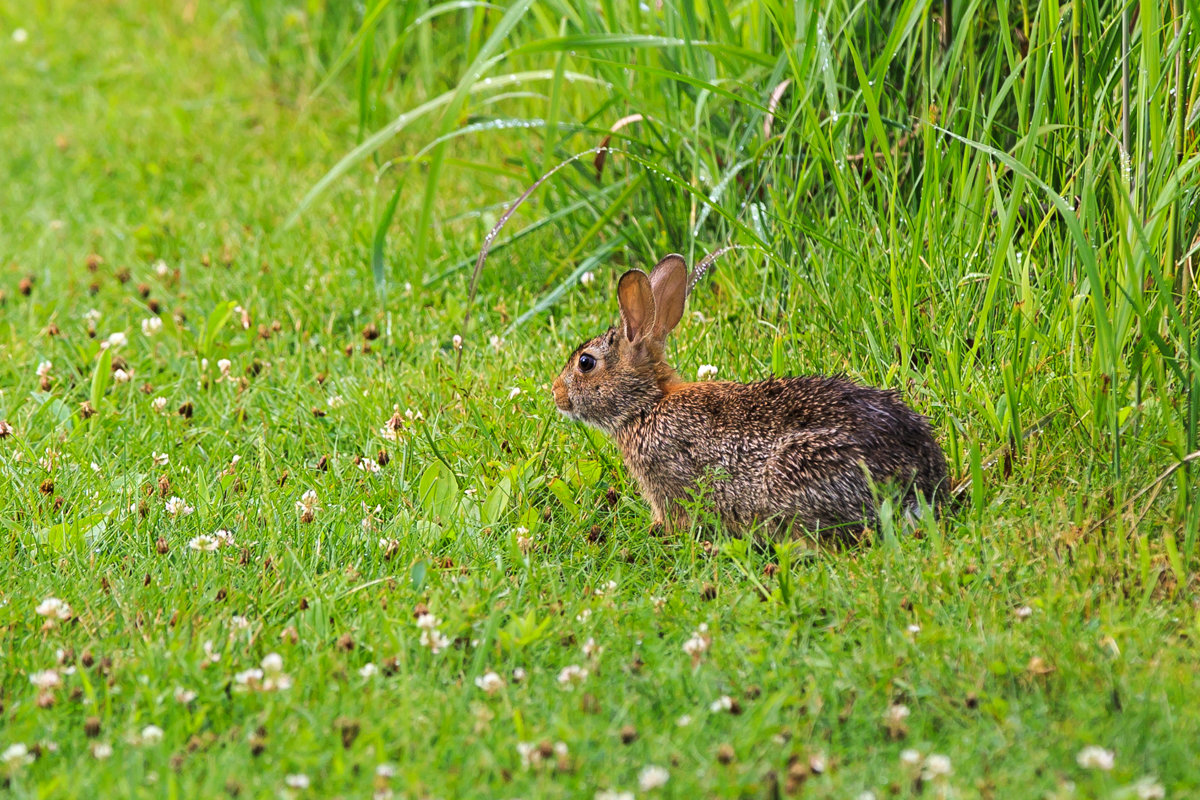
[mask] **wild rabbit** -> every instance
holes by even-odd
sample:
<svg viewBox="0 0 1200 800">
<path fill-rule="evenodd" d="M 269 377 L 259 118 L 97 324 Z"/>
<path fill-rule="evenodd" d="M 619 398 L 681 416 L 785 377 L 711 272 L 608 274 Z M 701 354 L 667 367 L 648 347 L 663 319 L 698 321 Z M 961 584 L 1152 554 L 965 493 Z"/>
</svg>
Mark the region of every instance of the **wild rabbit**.
<svg viewBox="0 0 1200 800">
<path fill-rule="evenodd" d="M 636 268 L 621 275 L 617 289 L 621 324 L 575 349 L 552 388 L 560 412 L 612 435 L 653 510 L 654 520 L 670 530 L 687 525 L 681 502 L 698 496 L 735 534 L 760 525 L 773 535 L 787 534 L 798 526 L 813 532 L 834 527 L 859 529 L 874 522 L 878 513 L 872 486 L 890 485 L 899 491 L 907 510 L 919 511 L 918 494 L 934 508 L 946 491 L 946 461 L 926 419 L 906 406 L 895 392 L 861 386 L 841 378 L 816 376 L 772 378 L 748 384 L 725 381 L 686 383 L 664 359 L 664 341 L 683 316 L 689 275 L 683 257 L 673 254 L 661 259 L 649 276 Z"/>
</svg>

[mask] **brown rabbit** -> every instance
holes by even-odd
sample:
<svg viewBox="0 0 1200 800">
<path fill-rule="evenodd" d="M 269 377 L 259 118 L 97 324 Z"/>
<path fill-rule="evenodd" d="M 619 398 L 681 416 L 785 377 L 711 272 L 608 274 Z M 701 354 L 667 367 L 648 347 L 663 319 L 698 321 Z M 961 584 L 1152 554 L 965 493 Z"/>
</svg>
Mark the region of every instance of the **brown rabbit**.
<svg viewBox="0 0 1200 800">
<path fill-rule="evenodd" d="M 917 494 L 935 506 L 946 491 L 946 461 L 926 419 L 908 408 L 896 393 L 858 385 L 840 378 L 818 376 L 773 378 L 749 384 L 722 381 L 687 383 L 664 361 L 664 340 L 682 318 L 689 280 L 684 259 L 673 253 L 660 261 L 649 276 L 637 269 L 623 273 L 618 285 L 620 325 L 576 348 L 552 386 L 556 405 L 566 416 L 589 424 L 615 437 L 627 467 L 636 477 L 657 521 L 670 529 L 687 524 L 680 503 L 696 494 L 736 533 L 762 523 L 771 533 L 782 534 L 798 525 L 810 531 L 842 526 L 858 529 L 875 521 L 877 511 L 872 486 L 890 484 L 901 491 L 906 509 L 918 512 Z"/>
</svg>

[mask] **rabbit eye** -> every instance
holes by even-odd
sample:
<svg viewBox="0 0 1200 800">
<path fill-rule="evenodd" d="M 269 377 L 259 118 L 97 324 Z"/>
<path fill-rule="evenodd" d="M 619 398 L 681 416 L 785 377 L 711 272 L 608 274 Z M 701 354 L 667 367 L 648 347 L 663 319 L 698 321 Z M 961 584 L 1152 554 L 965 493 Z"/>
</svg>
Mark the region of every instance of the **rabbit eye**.
<svg viewBox="0 0 1200 800">
<path fill-rule="evenodd" d="M 589 372 L 596 366 L 596 360 L 592 355 L 585 353 L 580 355 L 578 362 L 580 370 L 585 373 Z"/>
</svg>

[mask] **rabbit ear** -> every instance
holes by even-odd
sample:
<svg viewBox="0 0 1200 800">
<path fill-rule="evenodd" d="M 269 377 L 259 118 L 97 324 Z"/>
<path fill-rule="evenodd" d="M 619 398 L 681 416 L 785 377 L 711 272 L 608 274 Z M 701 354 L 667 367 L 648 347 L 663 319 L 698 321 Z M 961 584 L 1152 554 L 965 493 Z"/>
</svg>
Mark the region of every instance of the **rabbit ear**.
<svg viewBox="0 0 1200 800">
<path fill-rule="evenodd" d="M 686 298 L 688 271 L 684 258 L 677 254 L 669 254 L 660 261 L 649 276 L 656 313 L 654 325 L 654 333 L 656 338 L 661 341 L 673 330 L 682 317 Z"/>
<path fill-rule="evenodd" d="M 655 316 L 655 302 L 650 280 L 642 270 L 632 269 L 623 274 L 619 280 L 617 293 L 624 335 L 627 341 L 635 343 L 645 337 L 653 328 Z"/>
</svg>

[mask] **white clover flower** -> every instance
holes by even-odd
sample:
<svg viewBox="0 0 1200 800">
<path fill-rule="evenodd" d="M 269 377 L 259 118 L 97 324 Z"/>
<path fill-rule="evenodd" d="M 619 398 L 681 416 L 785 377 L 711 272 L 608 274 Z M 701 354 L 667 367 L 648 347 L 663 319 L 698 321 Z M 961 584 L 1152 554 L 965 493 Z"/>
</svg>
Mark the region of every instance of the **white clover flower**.
<svg viewBox="0 0 1200 800">
<path fill-rule="evenodd" d="M 232 362 L 228 359 L 223 358 L 218 360 L 217 365 L 221 375 L 221 379 L 227 379 L 231 377 Z"/>
<path fill-rule="evenodd" d="M 15 435 L 15 430 L 11 424 L 6 420 L 0 420 L 0 438 L 6 438 Z"/>
<path fill-rule="evenodd" d="M 639 772 L 638 779 L 639 790 L 647 792 L 665 785 L 669 779 L 669 774 L 668 770 L 662 767 L 654 765 L 648 765 Z"/>
<path fill-rule="evenodd" d="M 113 371 L 112 376 L 115 383 L 126 383 L 132 380 L 135 371 L 120 368 Z"/>
<path fill-rule="evenodd" d="M 920 625 L 914 623 L 907 626 L 906 631 L 909 635 L 914 636 L 921 631 Z"/>
<path fill-rule="evenodd" d="M 93 757 L 99 760 L 104 760 L 112 756 L 113 750 L 111 744 L 104 742 L 97 742 L 92 745 L 91 749 Z"/>
<path fill-rule="evenodd" d="M 185 705 L 189 704 L 197 698 L 197 693 L 192 690 L 188 690 L 181 687 L 175 687 L 173 694 L 174 699 L 179 703 Z"/>
<path fill-rule="evenodd" d="M 155 466 L 166 466 L 169 462 L 170 458 L 168 453 L 159 453 L 155 451 L 152 451 L 152 460 Z"/>
<path fill-rule="evenodd" d="M 26 745 L 22 743 L 14 743 L 5 749 L 0 755 L 0 763 L 10 766 L 19 766 L 33 762 L 33 757 Z"/>
<path fill-rule="evenodd" d="M 710 711 L 716 713 L 724 711 L 732 711 L 733 707 L 733 701 L 731 697 L 727 695 L 723 695 L 714 700 L 710 705 Z"/>
<path fill-rule="evenodd" d="M 692 723 L 692 718 L 689 714 L 684 714 L 677 718 L 676 723 L 677 727 L 686 727 Z"/>
<path fill-rule="evenodd" d="M 209 552 L 215 551 L 219 548 L 221 543 L 216 537 L 208 535 L 202 534 L 194 537 L 190 540 L 188 545 L 190 549 L 198 551 Z"/>
<path fill-rule="evenodd" d="M 425 631 L 430 631 L 436 629 L 441 623 L 440 619 L 430 613 L 425 613 L 418 616 L 415 623 L 418 628 Z"/>
<path fill-rule="evenodd" d="M 248 629 L 250 626 L 250 622 L 247 617 L 240 615 L 232 615 L 230 621 L 232 626 L 235 630 L 239 631 Z"/>
<path fill-rule="evenodd" d="M 113 348 L 123 346 L 128 343 L 128 338 L 124 332 L 113 332 L 102 342 L 101 347 L 104 349 L 112 347 Z"/>
<path fill-rule="evenodd" d="M 540 751 L 537 745 L 531 742 L 518 742 L 516 748 L 524 766 L 527 768 L 539 763 L 541 759 Z"/>
<path fill-rule="evenodd" d="M 902 723 L 910 716 L 911 711 L 905 704 L 897 704 L 890 705 L 886 713 L 886 721 L 892 725 L 897 725 Z"/>
<path fill-rule="evenodd" d="M 167 399 L 164 397 L 156 397 L 151 402 L 151 407 L 154 412 L 161 413 L 165 411 L 167 403 Z"/>
<path fill-rule="evenodd" d="M 707 625 L 702 625 L 697 631 L 692 634 L 690 638 L 686 640 L 682 647 L 683 651 L 689 656 L 692 662 L 693 668 L 698 666 L 703 655 L 708 649 L 712 638 L 707 633 Z"/>
<path fill-rule="evenodd" d="M 234 682 L 243 686 L 252 687 L 260 684 L 264 675 L 263 670 L 256 668 L 251 668 L 234 674 Z"/>
<path fill-rule="evenodd" d="M 439 631 L 435 630 L 430 631 L 426 630 L 421 633 L 419 640 L 421 645 L 429 648 L 433 654 L 437 654 L 451 645 L 451 640 Z"/>
<path fill-rule="evenodd" d="M 582 648 L 583 655 L 587 658 L 597 658 L 602 654 L 604 647 L 596 643 L 594 637 L 589 637 L 584 644 Z"/>
<path fill-rule="evenodd" d="M 1025 619 L 1031 616 L 1034 610 L 1028 605 L 1023 605 L 1014 611 L 1015 616 L 1019 619 Z"/>
<path fill-rule="evenodd" d="M 923 758 L 919 751 L 912 749 L 904 749 L 899 756 L 900 761 L 905 767 L 915 768 L 919 767 L 923 762 Z"/>
<path fill-rule="evenodd" d="M 162 741 L 164 734 L 164 730 L 155 725 L 151 724 L 144 727 L 141 733 L 141 739 L 144 744 L 156 744 Z"/>
<path fill-rule="evenodd" d="M 72 610 L 68 603 L 55 597 L 51 596 L 46 598 L 34 608 L 38 615 L 53 619 L 64 621 L 70 619 L 72 615 Z"/>
<path fill-rule="evenodd" d="M 154 316 L 142 320 L 140 324 L 143 335 L 149 337 L 153 336 L 160 332 L 164 326 L 161 317 Z"/>
<path fill-rule="evenodd" d="M 590 608 L 583 608 L 576 616 L 576 621 L 582 623 L 586 623 L 588 619 L 589 619 L 593 612 Z"/>
<path fill-rule="evenodd" d="M 602 790 L 595 793 L 594 800 L 636 800 L 632 791 L 619 791 L 618 790 Z"/>
<path fill-rule="evenodd" d="M 166 277 L 170 272 L 170 268 L 164 260 L 160 259 L 154 263 L 153 268 L 156 274 L 160 277 Z"/>
<path fill-rule="evenodd" d="M 1086 769 L 1097 769 L 1105 771 L 1109 771 L 1113 768 L 1115 755 L 1113 751 L 1097 746 L 1092 745 L 1083 748 L 1076 756 L 1076 760 L 1079 766 Z"/>
<path fill-rule="evenodd" d="M 579 282 L 586 288 L 591 286 L 595 281 L 596 277 L 594 273 L 595 272 L 587 271 L 580 275 Z"/>
<path fill-rule="evenodd" d="M 1165 788 L 1152 776 L 1147 776 L 1138 780 L 1134 785 L 1135 794 L 1138 800 L 1163 800 L 1166 796 Z"/>
<path fill-rule="evenodd" d="M 369 679 L 377 675 L 379 670 L 377 666 L 373 663 L 369 662 L 358 669 L 358 673 L 361 677 Z"/>
<path fill-rule="evenodd" d="M 500 352 L 504 348 L 505 340 L 497 335 L 492 335 L 489 340 L 490 345 L 496 352 Z"/>
<path fill-rule="evenodd" d="M 310 780 L 306 774 L 290 774 L 285 777 L 285 784 L 290 788 L 300 790 L 308 789 L 310 785 Z"/>
<path fill-rule="evenodd" d="M 51 361 L 47 360 L 43 360 L 38 365 L 36 369 L 36 375 L 39 377 L 45 377 L 51 372 L 53 365 Z"/>
<path fill-rule="evenodd" d="M 205 661 L 213 663 L 220 661 L 222 657 L 221 653 L 215 650 L 211 640 L 206 640 L 203 644 L 203 649 L 205 653 Z M 235 628 L 246 627 L 246 625 L 238 626 L 238 621 L 245 623 L 245 617 L 235 616 L 233 619 Z"/>
<path fill-rule="evenodd" d="M 235 675 L 235 682 L 251 690 L 260 690 L 264 692 L 289 689 L 292 685 L 292 679 L 282 671 L 283 667 L 283 659 L 278 653 L 271 653 L 263 658 L 259 669 L 251 668 Z"/>
<path fill-rule="evenodd" d="M 83 318 L 85 321 L 93 325 L 101 319 L 102 315 L 100 311 L 96 309 L 91 309 L 84 313 Z"/>
<path fill-rule="evenodd" d="M 235 546 L 236 543 L 233 534 L 227 530 L 222 529 L 214 532 L 213 537 L 218 543 L 219 546 L 226 547 Z"/>
<path fill-rule="evenodd" d="M 526 670 L 521 667 L 516 667 L 512 672 L 512 679 L 515 683 L 519 683 L 525 680 L 527 676 Z"/>
<path fill-rule="evenodd" d="M 173 496 L 167 499 L 165 506 L 167 514 L 175 518 L 190 515 L 194 511 L 193 507 L 189 506 L 183 499 L 176 496 Z"/>
<path fill-rule="evenodd" d="M 504 684 L 503 680 L 495 671 L 489 671 L 475 678 L 475 685 L 487 694 L 492 695 L 501 689 Z"/>
<path fill-rule="evenodd" d="M 457 351 L 461 351 L 463 344 L 463 339 L 461 335 L 455 334 L 452 338 L 452 342 L 453 348 Z"/>
<path fill-rule="evenodd" d="M 713 379 L 716 375 L 718 371 L 717 366 L 706 364 L 700 366 L 697 371 L 697 379 L 700 381 L 705 381 Z"/>
<path fill-rule="evenodd" d="M 368 457 L 360 458 L 355 466 L 361 471 L 370 474 L 374 474 L 379 472 L 381 468 L 375 459 Z"/>
<path fill-rule="evenodd" d="M 613 580 L 609 580 L 605 585 L 597 587 L 591 591 L 597 597 L 603 597 L 616 590 L 618 586 L 617 582 Z"/>
<path fill-rule="evenodd" d="M 396 768 L 394 765 L 385 762 L 378 765 L 375 770 L 375 776 L 385 779 L 389 779 L 395 776 L 396 772 Z"/>
<path fill-rule="evenodd" d="M 320 509 L 318 497 L 316 491 L 309 488 L 302 496 L 300 500 L 295 503 L 296 511 L 305 512 L 314 512 Z"/>
<path fill-rule="evenodd" d="M 944 778 L 952 773 L 952 767 L 950 758 L 941 754 L 931 754 L 924 760 L 924 768 L 922 774 L 923 779 L 927 781 L 932 781 Z"/>
<path fill-rule="evenodd" d="M 28 39 L 28 33 L 26 29 L 22 28 L 17 28 L 13 30 L 12 36 L 12 40 L 16 45 L 24 44 Z"/>
<path fill-rule="evenodd" d="M 49 670 L 35 671 L 29 675 L 29 680 L 32 685 L 41 690 L 49 690 L 61 687 L 62 681 L 60 674 L 54 669 Z"/>
<path fill-rule="evenodd" d="M 588 669 L 575 665 L 568 665 L 559 672 L 557 680 L 564 688 L 572 688 L 576 685 L 583 683 L 588 678 Z"/>
<path fill-rule="evenodd" d="M 342 395 L 338 394 L 330 395 L 326 400 L 327 408 L 334 409 L 344 407 L 346 403 Z"/>
</svg>

